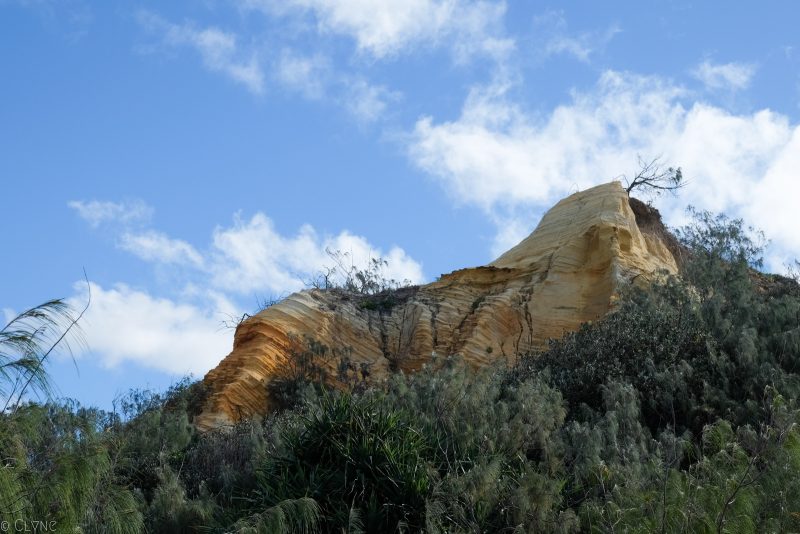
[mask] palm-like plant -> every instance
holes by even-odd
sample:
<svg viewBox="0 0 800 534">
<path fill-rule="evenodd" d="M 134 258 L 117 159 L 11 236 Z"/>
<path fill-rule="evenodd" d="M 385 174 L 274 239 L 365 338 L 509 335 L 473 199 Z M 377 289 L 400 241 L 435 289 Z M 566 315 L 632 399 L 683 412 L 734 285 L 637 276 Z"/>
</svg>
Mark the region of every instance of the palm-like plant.
<svg viewBox="0 0 800 534">
<path fill-rule="evenodd" d="M 33 394 L 50 400 L 52 389 L 45 363 L 54 350 L 65 350 L 71 354 L 71 344 L 83 342 L 77 324 L 88 308 L 90 299 L 77 316 L 68 303 L 61 299 L 54 299 L 27 310 L 12 318 L 0 331 L 0 400 L 3 404 L 0 413 L 0 517 L 6 521 L 46 514 L 68 523 L 77 523 L 82 516 L 90 513 L 82 504 L 101 476 L 108 476 L 107 456 L 97 453 L 93 443 L 76 441 L 75 435 L 88 439 L 92 434 L 90 425 L 74 431 L 58 433 L 59 424 L 55 420 L 59 414 L 79 420 L 82 416 L 57 405 L 35 405 L 24 402 Z M 58 438 L 47 441 L 47 430 L 54 431 Z M 112 497 L 117 495 L 116 488 L 112 487 L 106 493 Z M 86 450 L 95 451 L 87 455 Z"/>
<path fill-rule="evenodd" d="M 58 347 L 72 355 L 71 344 L 82 343 L 82 337 L 77 324 L 88 308 L 91 298 L 91 293 L 83 309 L 76 316 L 69 304 L 62 299 L 54 299 L 22 312 L 6 324 L 0 332 L 0 399 L 5 398 L 2 413 L 10 407 L 16 407 L 25 398 L 25 394 L 33 392 L 41 396 L 49 397 L 53 391 L 45 365 L 47 359 Z"/>
</svg>

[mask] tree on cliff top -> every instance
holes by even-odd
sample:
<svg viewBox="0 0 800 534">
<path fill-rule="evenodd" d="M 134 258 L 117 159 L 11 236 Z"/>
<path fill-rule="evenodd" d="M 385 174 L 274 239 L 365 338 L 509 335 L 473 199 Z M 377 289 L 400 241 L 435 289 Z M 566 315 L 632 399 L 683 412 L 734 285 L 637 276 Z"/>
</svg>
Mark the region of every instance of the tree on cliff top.
<svg viewBox="0 0 800 534">
<path fill-rule="evenodd" d="M 648 161 L 638 157 L 638 161 L 640 169 L 634 178 L 629 181 L 625 176 L 625 180 L 627 184 L 626 191 L 629 195 L 633 190 L 638 188 L 653 192 L 658 195 L 665 191 L 673 192 L 685 186 L 686 184 L 680 167 L 675 168 L 671 167 L 664 169 L 661 163 L 660 156 Z"/>
</svg>

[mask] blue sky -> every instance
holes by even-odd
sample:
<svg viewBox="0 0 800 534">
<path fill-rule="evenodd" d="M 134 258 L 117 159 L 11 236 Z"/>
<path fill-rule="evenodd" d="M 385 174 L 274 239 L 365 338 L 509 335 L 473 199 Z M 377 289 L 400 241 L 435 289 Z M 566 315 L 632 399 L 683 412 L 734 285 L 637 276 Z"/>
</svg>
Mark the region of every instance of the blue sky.
<svg viewBox="0 0 800 534">
<path fill-rule="evenodd" d="M 63 354 L 50 364 L 62 395 L 105 407 L 130 387 L 163 387 L 188 372 L 200 377 L 229 352 L 233 334 L 222 321 L 254 310 L 258 301 L 290 294 L 329 261 L 325 248 L 347 250 L 357 262 L 378 255 L 390 261 L 386 276 L 423 283 L 453 269 L 486 263 L 529 233 L 549 206 L 571 192 L 637 172 L 637 155 L 681 166 L 690 184 L 677 196 L 652 199 L 672 225 L 683 224 L 687 204 L 743 218 L 771 237 L 766 266 L 775 272 L 800 254 L 800 32 L 800 6 L 795 2 L 734 3 L 710 2 L 557 2 L 441 0 L 210 0 L 189 2 L 48 0 L 0 0 L 0 205 L 6 252 L 0 266 L 0 307 L 6 317 L 50 298 L 65 297 L 78 304 L 86 297 L 83 268 L 91 283 L 92 303 L 83 326 L 86 343 L 75 352 L 77 367 Z"/>
</svg>

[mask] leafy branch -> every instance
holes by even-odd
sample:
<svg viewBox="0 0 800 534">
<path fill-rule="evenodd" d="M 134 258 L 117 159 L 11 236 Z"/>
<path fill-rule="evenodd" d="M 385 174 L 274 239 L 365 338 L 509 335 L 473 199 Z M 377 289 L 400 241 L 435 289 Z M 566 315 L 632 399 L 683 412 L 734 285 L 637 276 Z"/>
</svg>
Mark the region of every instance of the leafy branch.
<svg viewBox="0 0 800 534">
<path fill-rule="evenodd" d="M 684 179 L 682 171 L 680 167 L 675 168 L 671 167 L 664 169 L 660 162 L 660 156 L 648 161 L 638 157 L 638 161 L 640 169 L 636 176 L 630 182 L 625 176 L 625 180 L 627 184 L 626 191 L 629 195 L 635 188 L 653 191 L 657 194 L 661 194 L 665 191 L 673 192 L 685 186 L 687 182 Z"/>
<path fill-rule="evenodd" d="M 3 413 L 11 406 L 18 407 L 29 388 L 48 397 L 52 394 L 49 377 L 44 367 L 45 362 L 57 347 L 64 346 L 72 357 L 69 335 L 75 342 L 83 343 L 77 323 L 83 317 L 91 302 L 91 286 L 86 278 L 88 293 L 87 302 L 77 315 L 73 315 L 70 305 L 62 299 L 53 299 L 21 313 L 9 321 L 0 332 L 0 395 L 6 395 Z M 6 389 L 11 385 L 10 392 Z"/>
</svg>

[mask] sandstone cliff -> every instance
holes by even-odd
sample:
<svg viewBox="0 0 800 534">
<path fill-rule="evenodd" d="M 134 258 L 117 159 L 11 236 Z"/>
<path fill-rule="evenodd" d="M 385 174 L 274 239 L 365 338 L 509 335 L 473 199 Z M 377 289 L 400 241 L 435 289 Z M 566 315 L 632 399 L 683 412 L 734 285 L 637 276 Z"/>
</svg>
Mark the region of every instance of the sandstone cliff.
<svg viewBox="0 0 800 534">
<path fill-rule="evenodd" d="M 434 355 L 461 355 L 469 364 L 480 366 L 543 346 L 548 338 L 557 337 L 609 312 L 621 285 L 647 278 L 658 270 L 677 272 L 676 263 L 664 234 L 653 230 L 653 224 L 639 226 L 630 201 L 619 182 L 611 182 L 571 195 L 549 210 L 531 235 L 487 266 L 458 270 L 428 284 L 369 299 L 330 291 L 310 290 L 296 293 L 243 322 L 236 330 L 233 351 L 203 379 L 210 391 L 204 410 L 196 421 L 199 428 L 208 430 L 269 409 L 267 382 L 285 372 L 287 360 L 298 340 L 307 335 L 330 347 L 352 347 L 350 358 L 356 369 L 368 368 L 370 381 L 378 381 L 397 370 L 416 371 Z M 321 362 L 335 377 L 337 360 Z"/>
</svg>

